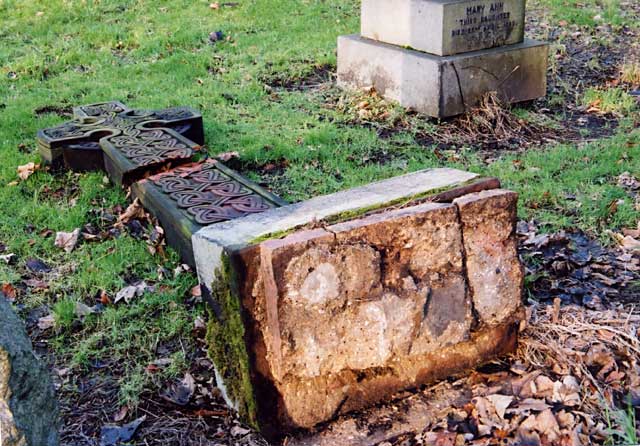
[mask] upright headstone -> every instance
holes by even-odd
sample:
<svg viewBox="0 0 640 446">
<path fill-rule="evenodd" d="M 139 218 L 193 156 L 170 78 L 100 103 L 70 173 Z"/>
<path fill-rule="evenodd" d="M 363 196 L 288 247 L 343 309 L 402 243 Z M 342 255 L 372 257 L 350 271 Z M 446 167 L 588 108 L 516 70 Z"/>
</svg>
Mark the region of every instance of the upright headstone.
<svg viewBox="0 0 640 446">
<path fill-rule="evenodd" d="M 462 113 L 478 103 L 479 99 L 488 92 L 496 91 L 503 101 L 516 102 L 534 99 L 545 95 L 548 44 L 524 38 L 525 0 L 362 0 L 361 35 L 341 36 L 338 41 L 338 84 L 348 88 L 374 87 L 382 96 L 397 101 L 404 106 L 435 117 L 447 117 Z"/>
</svg>

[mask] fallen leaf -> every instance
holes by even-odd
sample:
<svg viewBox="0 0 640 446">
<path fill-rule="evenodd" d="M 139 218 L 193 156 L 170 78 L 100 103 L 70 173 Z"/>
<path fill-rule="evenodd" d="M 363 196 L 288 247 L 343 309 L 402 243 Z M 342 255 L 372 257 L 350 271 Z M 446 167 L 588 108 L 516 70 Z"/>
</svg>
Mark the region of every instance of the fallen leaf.
<svg viewBox="0 0 640 446">
<path fill-rule="evenodd" d="M 54 244 L 56 247 L 64 249 L 68 253 L 73 251 L 77 245 L 79 238 L 80 232 L 79 228 L 71 232 L 57 232 Z"/>
<path fill-rule="evenodd" d="M 530 414 L 530 412 L 541 412 L 545 410 L 550 408 L 549 404 L 548 404 L 542 399 L 527 398 L 517 403 L 516 407 L 507 409 L 505 413 L 512 414 Z"/>
<path fill-rule="evenodd" d="M 512 402 L 514 398 L 511 396 L 496 394 L 490 395 L 485 398 L 492 402 L 498 416 L 502 419 L 504 419 L 506 410 Z"/>
<path fill-rule="evenodd" d="M 28 259 L 26 263 L 26 267 L 33 272 L 40 272 L 47 273 L 51 271 L 51 267 L 39 259 L 31 258 L 32 259 Z"/>
<path fill-rule="evenodd" d="M 96 307 L 90 307 L 87 305 L 81 302 L 76 302 L 75 311 L 76 316 L 80 317 L 84 317 L 90 314 L 96 313 L 97 312 L 95 308 Z"/>
<path fill-rule="evenodd" d="M 102 305 L 108 305 L 112 303 L 111 299 L 110 298 L 107 293 L 104 290 L 100 290 L 99 294 L 98 295 L 98 299 Z"/>
<path fill-rule="evenodd" d="M 206 323 L 204 319 L 200 316 L 196 317 L 196 318 L 194 322 L 194 329 L 197 330 L 205 330 L 206 328 Z"/>
<path fill-rule="evenodd" d="M 100 446 L 118 446 L 126 442 L 128 442 L 132 439 L 140 425 L 146 420 L 146 415 L 128 424 L 122 426 L 112 425 L 105 425 L 101 428 L 100 439 Z"/>
<path fill-rule="evenodd" d="M 565 376 L 561 382 L 559 381 L 554 383 L 552 398 L 553 402 L 561 403 L 567 406 L 574 407 L 580 405 L 581 401 L 579 393 L 580 391 L 580 387 L 578 382 L 574 376 Z"/>
<path fill-rule="evenodd" d="M 560 435 L 560 428 L 558 423 L 551 409 L 547 409 L 536 416 L 536 424 L 535 429 L 542 435 L 546 436 L 546 439 L 552 443 L 559 439 Z"/>
<path fill-rule="evenodd" d="M 129 409 L 128 406 L 122 406 L 119 411 L 115 414 L 113 418 L 114 422 L 119 422 L 123 421 L 126 417 L 128 413 Z"/>
<path fill-rule="evenodd" d="M 3 283 L 0 289 L 0 293 L 2 293 L 6 298 L 8 300 L 11 302 L 15 301 L 17 294 L 15 287 L 12 284 L 8 283 Z"/>
<path fill-rule="evenodd" d="M 17 258 L 16 254 L 10 253 L 5 255 L 0 255 L 0 261 L 3 261 L 4 263 L 9 265 L 10 264 L 14 263 Z"/>
<path fill-rule="evenodd" d="M 41 290 L 45 290 L 49 288 L 49 283 L 43 280 L 32 278 L 33 279 L 28 279 L 23 281 L 23 283 L 34 291 Z"/>
<path fill-rule="evenodd" d="M 233 437 L 239 437 L 244 436 L 250 433 L 250 429 L 249 429 L 239 426 L 236 425 L 231 428 L 230 433 Z M 448 443 L 439 443 L 443 446 Z M 454 437 L 455 439 L 455 435 L 454 433 Z"/>
<path fill-rule="evenodd" d="M 28 179 L 32 174 L 40 168 L 40 164 L 36 164 L 32 162 L 29 162 L 28 164 L 22 165 L 17 168 L 17 172 L 20 179 L 24 181 Z"/>
<path fill-rule="evenodd" d="M 183 379 L 179 382 L 170 384 L 166 389 L 161 392 L 161 397 L 177 405 L 184 406 L 188 404 L 195 391 L 195 381 L 192 375 L 188 373 L 186 373 Z"/>
<path fill-rule="evenodd" d="M 221 161 L 226 162 L 232 159 L 236 159 L 240 157 L 239 152 L 235 151 L 232 151 L 228 152 L 224 152 L 216 155 L 216 158 L 220 160 Z"/>
<path fill-rule="evenodd" d="M 40 330 L 47 330 L 54 327 L 55 325 L 55 318 L 53 314 L 52 314 L 45 316 L 38 319 L 38 321 L 37 325 Z"/>
<path fill-rule="evenodd" d="M 118 303 L 119 301 L 124 300 L 127 304 L 135 297 L 139 297 L 143 295 L 148 288 L 148 287 L 144 281 L 143 281 L 135 285 L 131 285 L 124 288 L 119 291 L 115 296 L 114 303 Z"/>
<path fill-rule="evenodd" d="M 138 198 L 136 198 L 132 204 L 128 206 L 126 210 L 118 217 L 116 225 L 122 225 L 127 223 L 134 219 L 146 219 L 146 214 Z"/>
</svg>

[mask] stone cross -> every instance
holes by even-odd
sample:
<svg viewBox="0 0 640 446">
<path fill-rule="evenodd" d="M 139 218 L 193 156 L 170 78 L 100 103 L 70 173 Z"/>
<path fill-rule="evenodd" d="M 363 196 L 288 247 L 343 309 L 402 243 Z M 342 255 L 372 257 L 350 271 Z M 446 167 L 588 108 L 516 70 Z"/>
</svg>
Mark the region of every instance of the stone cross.
<svg viewBox="0 0 640 446">
<path fill-rule="evenodd" d="M 106 169 L 117 184 L 129 184 L 139 178 L 142 173 L 152 172 L 172 161 L 176 164 L 190 161 L 204 139 L 201 115 L 192 109 L 184 107 L 169 108 L 162 110 L 134 110 L 117 101 L 82 106 L 74 108 L 74 119 L 52 128 L 39 130 L 37 137 L 39 149 L 44 161 L 56 165 L 62 164 L 73 170 L 84 171 Z"/>
<path fill-rule="evenodd" d="M 247 215 L 259 213 L 287 204 L 285 201 L 235 172 L 216 160 L 209 159 L 203 162 L 184 165 L 137 182 L 132 185 L 132 195 L 143 203 L 144 207 L 159 219 L 163 226 L 167 240 L 181 255 L 185 262 L 194 265 L 191 237 L 199 230 L 210 225 L 243 217 Z"/>
</svg>

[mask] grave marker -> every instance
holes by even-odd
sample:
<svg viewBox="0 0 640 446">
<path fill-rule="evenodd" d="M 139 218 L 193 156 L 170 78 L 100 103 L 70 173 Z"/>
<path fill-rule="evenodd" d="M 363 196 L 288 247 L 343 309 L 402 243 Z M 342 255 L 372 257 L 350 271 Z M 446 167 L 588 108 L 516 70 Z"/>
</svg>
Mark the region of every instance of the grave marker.
<svg viewBox="0 0 640 446">
<path fill-rule="evenodd" d="M 338 83 L 345 88 L 374 87 L 382 96 L 397 101 L 402 105 L 435 117 L 441 118 L 463 113 L 475 105 L 485 93 L 496 91 L 506 102 L 520 102 L 544 96 L 546 92 L 547 43 L 524 39 L 525 0 L 362 0 L 361 36 L 341 36 L 338 40 Z"/>
<path fill-rule="evenodd" d="M 163 224 L 168 242 L 179 251 L 185 261 L 196 265 L 203 296 L 212 309 L 208 330 L 209 353 L 214 363 L 217 384 L 228 404 L 238 410 L 244 419 L 273 438 L 295 428 L 309 428 L 342 413 L 367 407 L 395 394 L 462 371 L 514 350 L 522 311 L 523 276 L 515 242 L 516 194 L 500 189 L 498 180 L 453 169 L 435 169 L 413 173 L 290 205 L 213 159 L 187 164 L 198 145 L 173 130 L 155 126 L 181 125 L 183 133 L 202 135 L 200 116 L 191 110 L 170 119 L 161 112 L 128 112 L 118 101 L 76 109 L 77 120 L 38 133 L 45 154 L 63 156 L 67 166 L 83 168 L 79 154 L 99 150 L 86 144 L 99 142 L 100 154 L 104 151 L 104 165 L 96 158 L 92 167 L 104 167 L 114 183 L 132 184 L 132 193 Z M 150 169 L 163 172 L 148 176 Z"/>
<path fill-rule="evenodd" d="M 292 429 L 313 427 L 340 414 L 370 406 L 402 390 L 413 388 L 464 370 L 514 350 L 521 318 L 523 275 L 515 244 L 516 193 L 498 189 L 497 181 L 449 168 L 418 172 L 207 227 L 193 235 L 196 264 L 204 295 L 212 302 L 215 316 L 209 326 L 210 352 L 216 368 L 216 378 L 228 404 L 270 437 Z"/>
<path fill-rule="evenodd" d="M 190 161 L 204 139 L 201 114 L 185 107 L 170 108 L 156 111 L 130 109 L 120 102 L 112 101 L 73 108 L 75 119 L 52 128 L 40 130 L 37 136 L 39 150 L 44 160 L 55 165 L 64 163 L 67 168 L 80 171 L 107 169 L 112 175 L 112 180 L 118 184 L 128 185 L 147 172 L 153 172 L 171 162 L 178 164 Z"/>
<path fill-rule="evenodd" d="M 133 198 L 139 198 L 144 207 L 157 217 L 164 228 L 167 240 L 182 256 L 187 263 L 194 265 L 191 237 L 199 230 L 209 225 L 234 219 L 247 215 L 266 211 L 272 208 L 287 205 L 284 201 L 215 160 L 210 159 L 200 163 L 189 164 L 147 178 L 132 185 Z"/>
</svg>

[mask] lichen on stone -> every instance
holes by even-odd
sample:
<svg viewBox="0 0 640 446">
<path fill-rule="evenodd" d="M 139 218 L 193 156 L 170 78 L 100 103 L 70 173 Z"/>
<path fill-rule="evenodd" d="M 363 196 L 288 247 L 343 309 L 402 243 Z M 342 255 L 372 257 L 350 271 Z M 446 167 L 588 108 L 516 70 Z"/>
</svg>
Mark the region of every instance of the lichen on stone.
<svg viewBox="0 0 640 446">
<path fill-rule="evenodd" d="M 228 256 L 223 255 L 221 267 L 215 271 L 211 292 L 212 299 L 218 304 L 220 313 L 216 315 L 211 309 L 207 333 L 207 341 L 209 354 L 216 368 L 218 376 L 224 381 L 217 384 L 226 394 L 227 403 L 237 409 L 241 417 L 249 424 L 257 428 L 257 409 L 253 387 L 250 376 L 249 358 L 245 341 L 245 331 L 240 300 L 233 286 L 234 274 Z"/>
</svg>

